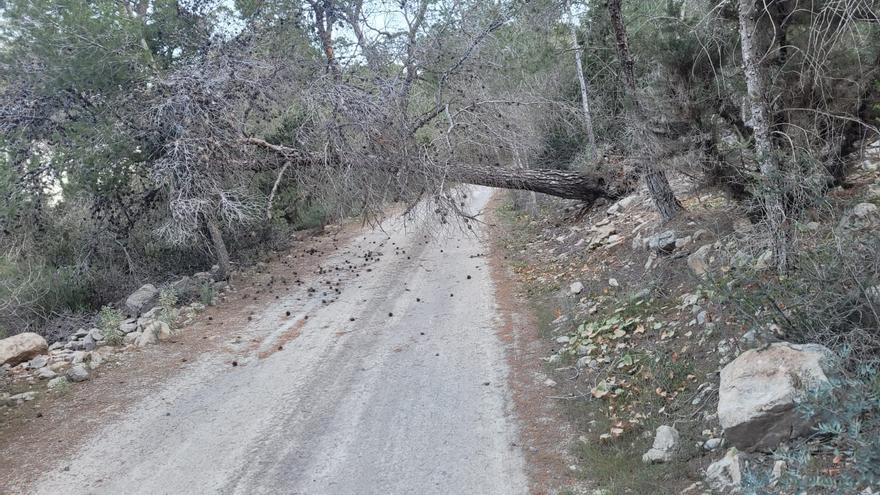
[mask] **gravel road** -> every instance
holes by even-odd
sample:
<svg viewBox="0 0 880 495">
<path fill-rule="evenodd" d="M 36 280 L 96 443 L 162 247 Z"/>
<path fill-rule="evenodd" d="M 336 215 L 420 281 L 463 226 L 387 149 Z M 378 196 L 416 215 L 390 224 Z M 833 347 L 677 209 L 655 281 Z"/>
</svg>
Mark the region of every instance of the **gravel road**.
<svg viewBox="0 0 880 495">
<path fill-rule="evenodd" d="M 368 230 L 322 264 L 329 274 L 315 275 L 305 286 L 283 293 L 275 306 L 256 308 L 252 321 L 225 347 L 229 352 L 207 356 L 175 375 L 116 420 L 101 427 L 75 455 L 47 471 L 35 484 L 34 493 L 167 494 L 518 494 L 528 492 L 524 463 L 512 408 L 504 346 L 496 334 L 498 323 L 484 240 L 441 224 L 435 219 L 404 223 L 400 218 L 387 221 L 381 230 Z M 306 286 L 318 287 L 339 281 L 340 294 L 335 301 L 322 305 L 320 292 L 306 293 Z M 474 188 L 466 199 L 472 212 L 483 208 L 493 191 Z M 296 308 L 289 318 L 281 308 Z M 343 270 L 358 263 L 358 270 Z"/>
</svg>

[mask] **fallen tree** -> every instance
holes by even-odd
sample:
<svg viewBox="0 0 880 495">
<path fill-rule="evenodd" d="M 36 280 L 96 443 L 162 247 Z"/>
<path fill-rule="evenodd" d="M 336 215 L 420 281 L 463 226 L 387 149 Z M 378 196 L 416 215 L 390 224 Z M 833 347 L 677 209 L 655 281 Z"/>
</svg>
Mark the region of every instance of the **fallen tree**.
<svg viewBox="0 0 880 495">
<path fill-rule="evenodd" d="M 562 198 L 582 201 L 592 203 L 599 199 L 615 199 L 620 197 L 630 189 L 624 185 L 614 186 L 600 176 L 570 171 L 551 169 L 535 169 L 515 168 L 474 164 L 452 164 L 435 171 L 437 175 L 454 182 L 517 190 L 532 191 Z M 243 140 L 247 144 L 258 146 L 279 155 L 285 164 L 282 170 L 291 164 L 302 167 L 334 166 L 322 156 L 313 156 L 294 148 L 270 143 L 257 137 Z M 382 173 L 395 173 L 399 170 L 397 166 L 383 164 L 381 157 L 375 157 L 373 164 Z"/>
</svg>

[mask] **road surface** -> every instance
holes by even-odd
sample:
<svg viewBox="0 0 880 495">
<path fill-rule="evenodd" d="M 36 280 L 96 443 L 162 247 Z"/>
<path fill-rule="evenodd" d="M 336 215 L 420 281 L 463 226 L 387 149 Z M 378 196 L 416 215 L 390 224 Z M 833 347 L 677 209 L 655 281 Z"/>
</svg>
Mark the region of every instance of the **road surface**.
<svg viewBox="0 0 880 495">
<path fill-rule="evenodd" d="M 228 354 L 208 355 L 176 374 L 119 418 L 99 428 L 72 457 L 47 471 L 34 485 L 34 493 L 145 494 L 512 494 L 527 493 L 527 481 L 507 377 L 504 349 L 496 333 L 498 319 L 487 262 L 485 240 L 440 223 L 435 217 L 407 223 L 398 217 L 385 223 L 382 230 L 366 231 L 322 264 L 329 274 L 312 276 L 302 287 L 286 290 L 275 305 L 259 308 L 239 339 L 229 343 Z M 483 208 L 492 193 L 488 188 L 474 188 L 465 201 L 472 212 Z M 322 287 L 328 280 L 341 294 Z M 296 308 L 289 318 L 279 308 Z M 338 298 L 327 305 L 320 298 Z"/>
</svg>

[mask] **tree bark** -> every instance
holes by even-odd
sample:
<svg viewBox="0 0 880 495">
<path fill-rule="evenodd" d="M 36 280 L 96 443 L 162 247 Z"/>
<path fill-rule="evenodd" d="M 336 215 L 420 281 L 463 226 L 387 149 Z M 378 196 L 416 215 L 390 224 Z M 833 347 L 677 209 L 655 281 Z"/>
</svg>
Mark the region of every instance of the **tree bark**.
<svg viewBox="0 0 880 495">
<path fill-rule="evenodd" d="M 654 138 L 646 127 L 646 120 L 643 108 L 637 90 L 634 72 L 634 63 L 628 47 L 628 35 L 622 18 L 621 7 L 621 0 L 608 0 L 608 7 L 609 13 L 616 40 L 618 57 L 621 67 L 621 74 L 626 87 L 629 92 L 635 107 L 634 116 L 636 136 L 641 145 L 649 150 L 649 155 L 656 155 L 653 143 Z M 664 170 L 652 159 L 638 163 L 639 169 L 645 180 L 655 206 L 664 222 L 672 219 L 684 208 L 675 196 Z"/>
<path fill-rule="evenodd" d="M 219 270 L 217 277 L 220 280 L 226 280 L 229 275 L 231 267 L 229 255 L 219 226 L 213 217 L 206 217 L 206 224 L 213 247 L 214 252 Z"/>
<path fill-rule="evenodd" d="M 772 238 L 773 250 L 778 272 L 784 272 L 788 266 L 787 253 L 787 237 L 783 196 L 784 192 L 780 167 L 775 153 L 770 124 L 770 112 L 763 74 L 760 68 L 762 49 L 759 45 L 759 35 L 763 30 L 758 26 L 762 12 L 756 0 L 739 0 L 739 23 L 741 47 L 747 91 L 747 98 L 751 114 L 748 124 L 752 127 L 756 155 L 764 184 L 761 194 L 762 203 Z"/>
<path fill-rule="evenodd" d="M 509 189 L 538 192 L 566 199 L 573 199 L 591 203 L 601 198 L 614 199 L 621 196 L 624 191 L 611 188 L 602 178 L 568 171 L 545 169 L 517 169 L 496 167 L 481 165 L 459 165 L 450 167 L 447 174 L 451 180 L 464 183 Z"/>
<path fill-rule="evenodd" d="M 575 60 L 582 101 L 582 107 L 584 115 L 586 131 L 590 148 L 590 157 L 593 161 L 598 158 L 597 148 L 589 102 L 589 90 L 583 70 L 582 57 L 582 50 L 577 38 L 577 32 L 572 18 L 572 23 L 570 28 L 572 41 L 572 47 L 575 53 Z"/>
</svg>

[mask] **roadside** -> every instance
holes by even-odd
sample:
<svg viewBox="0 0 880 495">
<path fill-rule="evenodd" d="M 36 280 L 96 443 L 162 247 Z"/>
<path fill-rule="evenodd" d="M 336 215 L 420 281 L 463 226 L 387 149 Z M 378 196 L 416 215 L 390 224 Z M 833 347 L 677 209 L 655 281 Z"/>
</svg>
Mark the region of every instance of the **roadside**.
<svg viewBox="0 0 880 495">
<path fill-rule="evenodd" d="M 852 361 L 837 331 L 868 356 L 872 340 L 860 343 L 861 328 L 876 324 L 866 316 L 877 310 L 873 274 L 880 195 L 880 175 L 875 164 L 867 160 L 848 189 L 839 188 L 794 224 L 794 236 L 805 264 L 789 277 L 775 278 L 767 240 L 736 203 L 719 192 L 696 192 L 684 181 L 675 183 L 687 212 L 672 223 L 661 224 L 644 191 L 584 212 L 577 203 L 544 197 L 536 204 L 520 205 L 516 193 L 500 194 L 494 206 L 496 258 L 511 275 L 506 286 L 533 316 L 533 333 L 539 336 L 525 356 L 546 375 L 545 392 L 526 401 L 530 407 L 541 405 L 547 418 L 560 413 L 565 419 L 552 430 L 566 433 L 554 438 L 558 459 L 570 459 L 574 482 L 555 480 L 565 493 L 604 495 L 728 493 L 732 491 L 787 493 L 811 479 L 844 487 L 827 493 L 855 493 L 871 484 L 854 476 L 847 482 L 838 475 L 844 467 L 872 471 L 858 464 L 857 450 L 874 444 L 859 430 L 864 418 L 858 397 L 829 403 L 820 390 L 838 383 L 831 372 L 842 372 L 852 377 L 843 394 L 854 394 L 876 382 L 876 373 L 862 381 L 860 366 Z M 841 423 L 811 434 L 809 415 L 819 407 L 834 410 Z M 849 463 L 837 453 L 853 437 Z M 833 440 L 833 427 L 850 433 Z M 837 358 L 850 359 L 844 367 L 834 363 Z"/>
</svg>

